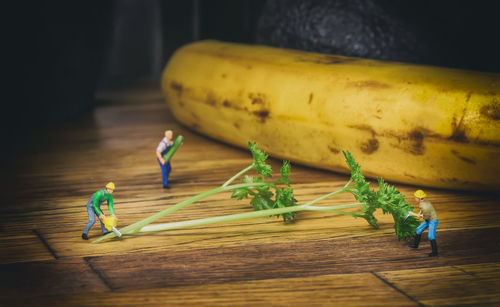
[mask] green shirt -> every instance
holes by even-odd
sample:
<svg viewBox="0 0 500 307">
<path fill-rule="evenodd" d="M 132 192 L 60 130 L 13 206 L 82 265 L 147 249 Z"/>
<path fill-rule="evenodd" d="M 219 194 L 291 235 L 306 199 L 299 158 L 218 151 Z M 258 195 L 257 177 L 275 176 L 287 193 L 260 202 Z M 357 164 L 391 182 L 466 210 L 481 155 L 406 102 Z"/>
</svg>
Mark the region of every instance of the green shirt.
<svg viewBox="0 0 500 307">
<path fill-rule="evenodd" d="M 430 221 L 438 219 L 437 218 L 437 214 L 435 210 L 429 201 L 425 200 L 419 204 L 420 209 L 423 216 L 424 220 L 430 220 Z"/>
<path fill-rule="evenodd" d="M 100 190 L 93 194 L 93 204 L 94 210 L 98 216 L 102 214 L 102 212 L 99 207 L 102 202 L 107 201 L 108 205 L 108 209 L 110 214 L 113 215 L 115 214 L 113 206 L 113 198 L 112 194 L 107 193 L 106 190 Z"/>
</svg>

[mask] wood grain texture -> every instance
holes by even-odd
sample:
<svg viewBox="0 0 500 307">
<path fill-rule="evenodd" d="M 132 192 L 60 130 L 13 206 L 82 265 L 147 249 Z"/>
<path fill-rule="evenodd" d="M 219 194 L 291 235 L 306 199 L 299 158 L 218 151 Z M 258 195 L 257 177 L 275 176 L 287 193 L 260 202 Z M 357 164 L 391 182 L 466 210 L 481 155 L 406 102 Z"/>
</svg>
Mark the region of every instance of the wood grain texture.
<svg viewBox="0 0 500 307">
<path fill-rule="evenodd" d="M 85 206 L 91 194 L 113 180 L 117 186 L 114 196 L 119 228 L 135 222 L 187 198 L 217 186 L 251 162 L 249 152 L 198 135 L 176 124 L 157 88 L 125 90 L 100 97 L 108 99 L 92 112 L 70 123 L 62 124 L 34 133 L 26 142 L 30 150 L 20 149 L 18 155 L 3 163 L 4 175 L 1 180 L 5 190 L 0 206 L 0 239 L 1 301 L 9 304 L 75 305 L 104 306 L 156 304 L 217 305 L 395 305 L 500 304 L 496 287 L 500 254 L 500 205 L 497 195 L 425 189 L 439 216 L 437 239 L 440 254 L 438 258 L 427 258 L 430 248 L 425 234 L 420 248 L 416 251 L 407 247 L 407 242 L 397 241 L 392 226 L 392 217 L 377 211 L 380 229 L 375 230 L 362 219 L 317 212 L 301 212 L 294 223 L 285 224 L 274 218 L 264 218 L 164 232 L 133 235 L 96 244 L 81 239 L 81 233 L 88 219 Z M 347 180 L 346 176 L 292 164 L 292 185 L 300 204 L 342 187 Z M 210 197 L 161 219 L 166 222 L 251 211 L 248 201 L 230 200 L 229 193 Z M 155 149 L 166 128 L 184 136 L 184 143 L 172 160 L 171 189 L 166 191 L 161 185 L 161 174 L 155 158 Z M 342 194 L 319 204 L 330 205 L 354 202 L 353 196 Z M 396 184 L 398 188 L 412 204 L 415 187 Z M 100 227 L 96 223 L 89 234 L 92 240 L 100 235 Z M 470 289 L 461 296 L 452 291 L 454 287 Z M 278 174 L 280 162 L 271 158 L 274 173 Z M 450 283 L 460 273 L 468 276 Z M 413 283 L 423 285 L 414 290 Z"/>
<path fill-rule="evenodd" d="M 33 302 L 39 304 L 55 306 L 116 306 L 141 305 L 196 306 L 329 306 L 333 305 L 344 306 L 419 306 L 416 302 L 390 287 L 370 273 L 362 274 L 328 275 L 314 277 L 277 279 L 257 281 L 239 282 L 217 285 L 201 285 L 167 288 L 159 288 L 139 290 L 117 291 L 102 296 L 83 294 L 58 297 L 42 297 L 32 301 L 28 300 L 23 302 L 27 304 Z"/>
<path fill-rule="evenodd" d="M 44 243 L 35 232 L 28 232 L 12 234 L 8 235 L 2 232 L 0 235 L 0 264 L 13 263 L 29 261 L 51 260 L 56 258 L 54 256 Z"/>
<path fill-rule="evenodd" d="M 483 306 L 500 304 L 500 263 L 485 263 L 468 265 L 448 266 L 410 270 L 403 270 L 377 273 L 381 276 L 412 297 L 426 305 L 443 305 L 453 306 L 470 304 Z"/>
</svg>

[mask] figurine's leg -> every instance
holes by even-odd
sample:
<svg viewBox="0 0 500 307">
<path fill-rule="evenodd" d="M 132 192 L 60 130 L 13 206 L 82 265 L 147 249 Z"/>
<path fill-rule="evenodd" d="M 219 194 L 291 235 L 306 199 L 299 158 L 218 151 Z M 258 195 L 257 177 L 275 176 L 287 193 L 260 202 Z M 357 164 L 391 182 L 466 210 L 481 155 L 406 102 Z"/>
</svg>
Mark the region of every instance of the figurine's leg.
<svg viewBox="0 0 500 307">
<path fill-rule="evenodd" d="M 421 238 L 421 234 L 416 234 L 414 240 L 413 244 L 410 245 L 411 248 L 418 248 Z"/>
<path fill-rule="evenodd" d="M 427 221 L 423 221 L 419 226 L 416 231 L 416 235 L 414 241 L 414 242 L 410 247 L 414 248 L 418 248 L 421 239 L 421 235 L 424 230 L 428 227 L 428 223 Z"/>
<path fill-rule="evenodd" d="M 164 179 L 164 187 L 168 187 L 168 181 L 169 175 L 171 171 L 171 166 L 170 161 L 168 161 L 165 167 L 166 177 L 166 179 Z"/>
<path fill-rule="evenodd" d="M 429 226 L 428 237 L 430 241 L 431 245 L 432 251 L 429 255 L 431 257 L 438 256 L 437 245 L 436 241 L 435 241 L 437 225 L 438 225 L 438 220 L 432 220 L 434 221 L 430 221 Z"/>
<path fill-rule="evenodd" d="M 86 240 L 88 239 L 88 233 L 95 222 L 95 213 L 93 208 L 91 205 L 87 205 L 88 215 L 89 217 L 89 221 L 85 227 L 85 228 L 82 234 L 82 238 Z"/>
<path fill-rule="evenodd" d="M 430 240 L 432 251 L 429 255 L 429 257 L 434 257 L 438 256 L 437 244 L 435 240 Z"/>
<path fill-rule="evenodd" d="M 167 187 L 168 183 L 168 177 L 166 165 L 164 165 L 158 161 L 159 164 L 162 171 L 163 187 Z"/>
</svg>

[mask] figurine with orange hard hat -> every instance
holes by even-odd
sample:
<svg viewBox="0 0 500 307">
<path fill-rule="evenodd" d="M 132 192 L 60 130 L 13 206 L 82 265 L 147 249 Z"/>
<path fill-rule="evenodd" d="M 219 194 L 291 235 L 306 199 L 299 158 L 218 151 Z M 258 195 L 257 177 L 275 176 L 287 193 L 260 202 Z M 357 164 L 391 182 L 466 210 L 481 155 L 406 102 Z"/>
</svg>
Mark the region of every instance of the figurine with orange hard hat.
<svg viewBox="0 0 500 307">
<path fill-rule="evenodd" d="M 438 225 L 438 221 L 437 214 L 434 208 L 431 204 L 426 198 L 426 193 L 422 190 L 417 190 L 414 194 L 416 202 L 418 203 L 420 210 L 421 211 L 417 214 L 413 212 L 409 212 L 409 214 L 415 216 L 415 217 L 424 219 L 420 226 L 416 229 L 416 235 L 413 244 L 409 246 L 413 248 L 418 248 L 420 241 L 422 232 L 428 227 L 428 238 L 431 244 L 432 251 L 428 256 L 433 257 L 438 256 L 437 246 L 435 238 L 436 236 L 436 230 Z"/>
<path fill-rule="evenodd" d="M 82 238 L 85 240 L 88 240 L 88 232 L 95 222 L 95 216 L 97 215 L 100 221 L 102 233 L 106 235 L 109 231 L 106 229 L 105 221 L 106 217 L 102 211 L 101 212 L 100 205 L 107 200 L 108 210 L 114 220 L 118 220 L 115 214 L 113 206 L 113 191 L 115 190 L 115 186 L 113 182 L 109 182 L 105 187 L 105 189 L 95 192 L 88 202 L 86 207 L 88 212 L 89 220 L 82 234 Z M 108 221 L 106 224 L 110 224 Z"/>
</svg>

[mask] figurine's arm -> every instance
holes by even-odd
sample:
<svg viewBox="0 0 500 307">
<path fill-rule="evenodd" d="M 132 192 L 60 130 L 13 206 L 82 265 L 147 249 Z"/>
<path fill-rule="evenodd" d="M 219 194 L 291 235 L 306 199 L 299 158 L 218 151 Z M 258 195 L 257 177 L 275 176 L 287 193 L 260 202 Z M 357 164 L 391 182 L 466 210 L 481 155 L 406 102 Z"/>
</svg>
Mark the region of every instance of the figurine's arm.
<svg viewBox="0 0 500 307">
<path fill-rule="evenodd" d="M 99 201 L 103 196 L 103 195 L 102 191 L 97 191 L 99 192 L 95 193 L 93 201 L 94 210 L 99 217 L 100 220 L 102 221 L 105 217 L 105 216 L 99 208 Z"/>
<path fill-rule="evenodd" d="M 161 152 L 157 150 L 156 153 L 156 155 L 158 159 L 160 162 L 160 163 L 165 164 L 165 161 L 161 155 Z"/>
<path fill-rule="evenodd" d="M 421 212 L 421 210 L 418 214 L 410 211 L 409 214 L 412 216 L 414 216 L 418 218 L 422 218 L 423 216 Z"/>
<path fill-rule="evenodd" d="M 113 195 L 109 195 L 108 203 L 108 207 L 109 213 L 110 214 L 116 219 L 115 210 L 113 206 Z"/>
<path fill-rule="evenodd" d="M 119 220 L 118 219 L 115 214 L 113 200 L 113 195 L 110 195 L 109 199 L 108 200 L 108 208 L 109 212 L 115 220 Z"/>
</svg>

